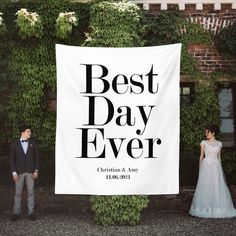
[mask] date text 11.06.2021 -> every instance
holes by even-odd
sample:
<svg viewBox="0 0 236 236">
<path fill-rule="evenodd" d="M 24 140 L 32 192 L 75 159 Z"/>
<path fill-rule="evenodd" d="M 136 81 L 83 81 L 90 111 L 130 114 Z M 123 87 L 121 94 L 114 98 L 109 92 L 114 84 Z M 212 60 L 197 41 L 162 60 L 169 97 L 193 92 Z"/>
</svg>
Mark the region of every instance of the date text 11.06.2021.
<svg viewBox="0 0 236 236">
<path fill-rule="evenodd" d="M 106 179 L 118 179 L 116 180 L 121 179 L 130 179 L 130 175 L 106 175 Z"/>
</svg>

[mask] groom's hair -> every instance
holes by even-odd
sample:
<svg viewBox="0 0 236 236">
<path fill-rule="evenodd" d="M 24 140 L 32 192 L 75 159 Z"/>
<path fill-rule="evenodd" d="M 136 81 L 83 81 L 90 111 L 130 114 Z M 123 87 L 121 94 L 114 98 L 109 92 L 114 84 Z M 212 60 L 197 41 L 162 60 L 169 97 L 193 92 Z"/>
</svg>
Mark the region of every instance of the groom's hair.
<svg viewBox="0 0 236 236">
<path fill-rule="evenodd" d="M 19 128 L 20 135 L 23 131 L 24 132 L 26 131 L 24 130 L 31 129 L 29 125 L 23 125 L 20 127 Z"/>
<path fill-rule="evenodd" d="M 213 133 L 214 132 L 216 136 L 219 132 L 219 127 L 218 126 L 214 124 L 211 124 L 207 126 L 206 129 L 211 132 Z"/>
</svg>

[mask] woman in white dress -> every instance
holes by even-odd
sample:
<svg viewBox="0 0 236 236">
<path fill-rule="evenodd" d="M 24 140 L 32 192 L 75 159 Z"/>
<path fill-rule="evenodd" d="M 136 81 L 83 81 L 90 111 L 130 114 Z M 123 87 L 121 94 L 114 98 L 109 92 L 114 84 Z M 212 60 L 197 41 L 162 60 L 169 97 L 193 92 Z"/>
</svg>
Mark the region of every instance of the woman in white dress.
<svg viewBox="0 0 236 236">
<path fill-rule="evenodd" d="M 221 218 L 232 217 L 236 216 L 236 210 L 234 207 L 230 193 L 226 183 L 223 171 L 221 164 L 221 159 L 220 154 L 222 146 L 221 142 L 216 140 L 215 137 L 218 131 L 218 127 L 214 125 L 211 125 L 206 128 L 206 136 L 207 140 L 203 140 L 200 144 L 201 148 L 201 151 L 199 163 L 199 175 L 197 184 L 196 188 L 190 209 L 189 214 L 193 216 L 205 218 Z"/>
</svg>

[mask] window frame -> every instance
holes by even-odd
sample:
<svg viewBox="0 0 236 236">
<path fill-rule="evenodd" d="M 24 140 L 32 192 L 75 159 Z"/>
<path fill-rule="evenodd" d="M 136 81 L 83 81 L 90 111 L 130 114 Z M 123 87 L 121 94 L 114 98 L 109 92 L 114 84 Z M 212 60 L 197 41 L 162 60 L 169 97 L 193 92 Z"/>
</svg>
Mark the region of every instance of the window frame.
<svg viewBox="0 0 236 236">
<path fill-rule="evenodd" d="M 217 86 L 217 94 L 219 95 L 220 90 L 226 88 L 231 88 L 232 90 L 232 98 L 233 114 L 234 130 L 234 146 L 228 147 L 224 147 L 224 149 L 231 150 L 236 150 L 236 82 L 230 82 L 232 83 L 228 82 L 230 83 L 227 82 L 227 84 L 225 83 L 218 83 Z"/>
<path fill-rule="evenodd" d="M 180 106 L 181 108 L 189 105 L 193 103 L 195 99 L 195 82 L 180 82 Z M 183 88 L 186 87 L 190 88 L 190 94 L 188 95 L 184 95 L 183 92 Z M 183 98 L 188 96 L 190 99 L 189 103 L 184 105 L 183 100 L 184 100 Z"/>
</svg>

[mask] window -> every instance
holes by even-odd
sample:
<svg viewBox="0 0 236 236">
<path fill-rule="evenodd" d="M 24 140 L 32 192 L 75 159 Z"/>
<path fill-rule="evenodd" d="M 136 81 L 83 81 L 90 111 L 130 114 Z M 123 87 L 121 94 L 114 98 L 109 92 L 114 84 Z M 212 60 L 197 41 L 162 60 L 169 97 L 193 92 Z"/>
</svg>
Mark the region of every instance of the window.
<svg viewBox="0 0 236 236">
<path fill-rule="evenodd" d="M 223 146 L 226 147 L 231 148 L 235 148 L 236 146 L 236 83 L 232 83 L 228 85 L 219 85 L 218 96 L 220 110 L 221 120 L 221 125 L 220 129 L 221 133 L 221 141 L 223 142 Z M 190 104 L 194 101 L 195 95 L 194 87 L 195 83 L 192 83 L 184 82 L 180 84 L 180 99 L 181 107 L 183 107 Z"/>
<path fill-rule="evenodd" d="M 181 107 L 191 104 L 194 100 L 194 83 L 181 83 L 180 88 L 180 101 Z"/>
<path fill-rule="evenodd" d="M 224 148 L 225 147 L 235 147 L 235 142 L 236 138 L 235 136 L 236 132 L 235 131 L 236 111 L 235 107 L 236 101 L 236 84 L 230 84 L 230 85 L 223 87 L 222 85 L 219 89 L 219 94 L 218 96 L 220 109 L 221 119 L 221 126 L 220 128 L 222 136 L 221 138 L 223 143 Z"/>
</svg>

